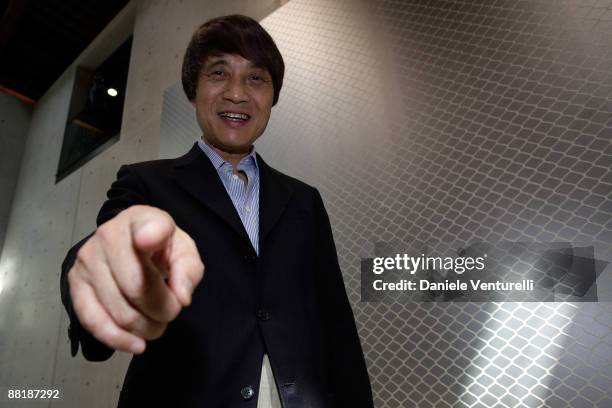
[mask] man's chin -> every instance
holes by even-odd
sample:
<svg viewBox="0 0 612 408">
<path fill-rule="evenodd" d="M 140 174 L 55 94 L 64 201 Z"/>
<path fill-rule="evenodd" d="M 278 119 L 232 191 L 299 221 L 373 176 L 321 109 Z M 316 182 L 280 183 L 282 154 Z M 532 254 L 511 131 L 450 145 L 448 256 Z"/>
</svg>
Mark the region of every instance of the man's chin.
<svg viewBox="0 0 612 408">
<path fill-rule="evenodd" d="M 247 143 L 241 142 L 243 143 L 228 142 L 222 143 L 216 142 L 218 143 L 209 143 L 214 147 L 226 153 L 235 154 L 249 154 L 252 148 L 252 143 Z"/>
</svg>

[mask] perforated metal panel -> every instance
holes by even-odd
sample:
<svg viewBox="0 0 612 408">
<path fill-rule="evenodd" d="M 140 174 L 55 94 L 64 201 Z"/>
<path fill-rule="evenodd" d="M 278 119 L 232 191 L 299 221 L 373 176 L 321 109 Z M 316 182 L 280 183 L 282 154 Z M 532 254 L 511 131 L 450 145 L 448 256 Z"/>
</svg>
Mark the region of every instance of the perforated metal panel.
<svg viewBox="0 0 612 408">
<path fill-rule="evenodd" d="M 270 164 L 320 188 L 330 215 L 347 288 L 357 320 L 378 407 L 611 407 L 612 403 L 612 305 L 608 303 L 522 303 L 392 304 L 360 303 L 360 259 L 373 256 L 375 242 L 452 241 L 485 240 L 591 242 L 601 249 L 599 255 L 609 262 L 612 258 L 612 52 L 612 1 L 369 1 L 293 0 L 262 21 L 278 43 L 287 65 L 285 85 L 265 135 L 257 143 L 258 150 Z M 177 141 L 189 127 L 169 114 L 164 116 Z M 597 289 L 610 292 L 610 270 L 605 270 Z"/>
</svg>

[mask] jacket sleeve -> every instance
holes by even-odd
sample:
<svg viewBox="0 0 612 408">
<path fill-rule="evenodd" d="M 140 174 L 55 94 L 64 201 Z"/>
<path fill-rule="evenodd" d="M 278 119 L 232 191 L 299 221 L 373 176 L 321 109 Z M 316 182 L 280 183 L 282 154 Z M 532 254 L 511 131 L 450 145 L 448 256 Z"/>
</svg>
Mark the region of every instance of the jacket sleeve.
<svg viewBox="0 0 612 408">
<path fill-rule="evenodd" d="M 68 336 L 71 344 L 71 355 L 76 356 L 80 342 L 83 355 L 88 361 L 104 361 L 111 357 L 114 351 L 96 339 L 86 330 L 82 327 L 74 311 L 67 276 L 68 272 L 74 264 L 79 250 L 93 234 L 93 232 L 72 247 L 68 252 L 62 264 L 60 282 L 61 298 L 69 318 Z M 146 192 L 134 171 L 128 166 L 123 165 L 119 170 L 116 179 L 107 193 L 107 199 L 99 212 L 96 222 L 99 226 L 112 218 L 124 209 L 137 204 L 147 204 Z"/>
<path fill-rule="evenodd" d="M 343 279 L 339 264 L 329 218 L 320 195 L 317 190 L 315 196 L 316 232 L 317 230 L 316 257 L 317 278 L 323 302 L 322 317 L 327 335 L 328 351 L 329 373 L 335 406 L 342 406 L 359 408 L 374 407 L 370 382 L 364 357 L 352 310 L 347 296 Z"/>
</svg>

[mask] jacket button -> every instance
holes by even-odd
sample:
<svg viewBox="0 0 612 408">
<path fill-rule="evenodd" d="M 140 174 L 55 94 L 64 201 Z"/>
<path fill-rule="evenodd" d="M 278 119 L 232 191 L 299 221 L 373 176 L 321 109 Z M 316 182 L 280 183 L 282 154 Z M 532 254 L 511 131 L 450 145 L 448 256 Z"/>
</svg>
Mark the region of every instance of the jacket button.
<svg viewBox="0 0 612 408">
<path fill-rule="evenodd" d="M 246 262 L 251 263 L 255 262 L 257 258 L 255 255 L 251 254 L 247 254 L 243 257 Z"/>
<path fill-rule="evenodd" d="M 255 393 L 255 392 L 252 386 L 250 385 L 246 385 L 248 386 L 243 387 L 241 391 L 241 395 L 244 400 L 248 400 L 252 399 Z"/>
<path fill-rule="evenodd" d="M 266 321 L 270 319 L 270 313 L 266 311 L 259 309 L 256 313 L 257 318 L 262 321 Z"/>
</svg>

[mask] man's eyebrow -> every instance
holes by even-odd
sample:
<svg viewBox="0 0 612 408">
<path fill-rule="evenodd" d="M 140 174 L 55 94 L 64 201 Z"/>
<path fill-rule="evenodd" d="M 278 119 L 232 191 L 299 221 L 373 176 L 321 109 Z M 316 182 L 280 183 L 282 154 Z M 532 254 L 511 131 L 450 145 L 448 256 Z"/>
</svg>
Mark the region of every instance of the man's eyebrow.
<svg viewBox="0 0 612 408">
<path fill-rule="evenodd" d="M 230 65 L 228 61 L 222 58 L 218 58 L 220 59 L 214 59 L 211 61 L 205 64 L 203 70 L 207 70 L 220 65 L 224 66 L 228 66 Z M 254 69 L 269 73 L 268 68 L 261 64 L 255 63 L 250 61 L 248 62 L 249 68 L 250 69 Z"/>
<path fill-rule="evenodd" d="M 205 69 L 206 69 L 219 65 L 229 65 L 229 64 L 226 60 L 222 59 L 218 59 L 208 63 L 205 65 Z"/>
<path fill-rule="evenodd" d="M 256 63 L 249 61 L 249 68 L 255 69 L 259 69 L 266 70 L 268 69 L 262 64 L 258 63 Z"/>
<path fill-rule="evenodd" d="M 250 69 L 255 70 L 260 74 L 271 77 L 271 74 L 268 68 L 260 64 L 250 63 Z"/>
</svg>

